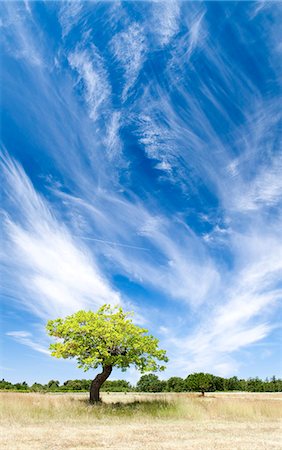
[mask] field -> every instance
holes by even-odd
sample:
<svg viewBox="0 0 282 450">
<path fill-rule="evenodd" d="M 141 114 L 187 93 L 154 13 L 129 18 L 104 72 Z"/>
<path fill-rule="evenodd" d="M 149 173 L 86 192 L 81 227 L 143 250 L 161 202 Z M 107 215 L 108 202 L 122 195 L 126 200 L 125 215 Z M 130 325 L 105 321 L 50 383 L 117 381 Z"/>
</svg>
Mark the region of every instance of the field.
<svg viewBox="0 0 282 450">
<path fill-rule="evenodd" d="M 1 392 L 1 449 L 10 450 L 41 450 L 45 449 L 56 450 L 67 449 L 71 450 L 100 449 L 130 450 L 193 449 L 255 450 L 260 449 L 282 449 L 281 422 L 282 394 L 217 393 L 207 394 L 203 399 L 196 394 L 112 394 L 102 393 L 103 405 L 91 407 L 87 402 L 87 394 L 30 394 Z"/>
</svg>

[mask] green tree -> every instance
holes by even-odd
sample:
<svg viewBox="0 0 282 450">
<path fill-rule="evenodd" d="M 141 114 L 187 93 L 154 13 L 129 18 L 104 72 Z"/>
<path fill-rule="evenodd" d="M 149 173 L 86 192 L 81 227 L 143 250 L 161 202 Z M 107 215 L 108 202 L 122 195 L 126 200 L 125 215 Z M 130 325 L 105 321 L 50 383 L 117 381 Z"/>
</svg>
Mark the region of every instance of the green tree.
<svg viewBox="0 0 282 450">
<path fill-rule="evenodd" d="M 196 373 L 189 375 L 186 379 L 186 386 L 188 391 L 192 391 L 201 392 L 204 397 L 205 392 L 211 391 L 215 391 L 216 389 L 214 377 L 213 375 L 206 373 Z"/>
<path fill-rule="evenodd" d="M 227 379 L 224 379 L 224 389 L 227 391 L 232 391 L 236 390 L 238 391 L 242 390 L 241 381 L 235 376 L 232 377 Z"/>
<path fill-rule="evenodd" d="M 102 372 L 98 374 L 91 383 L 90 390 L 90 403 L 100 402 L 100 389 L 102 385 L 111 374 L 113 367 L 121 368 L 124 372 L 131 364 L 143 372 L 165 370 L 165 366 L 161 365 L 156 361 L 167 362 L 166 352 L 158 348 L 158 340 L 151 335 L 147 334 L 148 330 L 135 325 L 129 317 L 133 313 L 127 313 L 117 307 L 113 308 L 109 305 L 104 305 L 97 312 L 87 311 L 80 311 L 63 319 L 49 320 L 46 327 L 48 334 L 62 340 L 50 345 L 51 355 L 60 358 L 77 358 L 78 367 L 86 370 L 102 367 Z"/>
<path fill-rule="evenodd" d="M 60 382 L 57 380 L 50 380 L 47 384 L 47 388 L 50 390 L 58 390 L 60 385 Z"/>
<path fill-rule="evenodd" d="M 261 392 L 264 390 L 263 381 L 257 377 L 255 378 L 249 378 L 247 381 L 247 391 L 254 392 Z"/>
<path fill-rule="evenodd" d="M 60 390 L 67 391 L 74 391 L 85 390 L 89 390 L 91 381 L 89 379 L 87 385 L 86 382 L 88 380 L 68 380 L 66 381 L 65 381 L 60 389 Z"/>
<path fill-rule="evenodd" d="M 225 379 L 222 377 L 217 376 L 213 376 L 214 384 L 216 392 L 217 391 L 224 391 L 224 385 Z"/>
<path fill-rule="evenodd" d="M 17 390 L 24 391 L 28 390 L 28 385 L 25 381 L 21 383 L 18 383 L 14 384 L 14 388 Z"/>
<path fill-rule="evenodd" d="M 12 383 L 4 380 L 4 377 L 0 382 L 0 389 L 13 389 L 14 387 Z"/>
<path fill-rule="evenodd" d="M 139 392 L 163 392 L 166 388 L 166 382 L 159 379 L 156 375 L 152 374 L 148 374 L 141 376 L 141 377 L 137 383 L 136 387 Z"/>
<path fill-rule="evenodd" d="M 167 380 L 167 390 L 170 392 L 182 392 L 186 390 L 186 388 L 185 381 L 180 377 L 172 377 Z"/>
<path fill-rule="evenodd" d="M 101 389 L 101 390 L 109 392 L 129 392 L 134 390 L 133 388 L 128 381 L 122 380 L 115 380 L 111 381 L 107 380 L 108 381 L 105 381 Z"/>
<path fill-rule="evenodd" d="M 66 390 L 75 391 L 83 390 L 83 380 L 67 380 L 67 381 L 63 383 L 62 390 Z M 89 383 L 88 390 L 90 386 L 90 384 Z"/>
<path fill-rule="evenodd" d="M 45 385 L 44 387 L 42 384 L 38 383 L 34 383 L 31 387 L 31 391 L 36 392 L 42 392 L 46 391 Z"/>
</svg>

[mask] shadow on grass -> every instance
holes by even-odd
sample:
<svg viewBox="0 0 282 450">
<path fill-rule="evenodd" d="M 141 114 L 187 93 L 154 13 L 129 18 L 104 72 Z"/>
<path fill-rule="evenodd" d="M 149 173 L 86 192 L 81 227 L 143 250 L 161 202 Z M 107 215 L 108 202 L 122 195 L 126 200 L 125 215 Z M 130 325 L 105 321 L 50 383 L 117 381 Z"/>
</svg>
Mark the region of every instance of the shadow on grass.
<svg viewBox="0 0 282 450">
<path fill-rule="evenodd" d="M 102 402 L 97 404 L 91 405 L 88 400 L 80 399 L 78 401 L 83 403 L 87 408 L 93 410 L 94 415 L 109 416 L 134 416 L 138 415 L 156 417 L 167 416 L 171 414 L 176 411 L 176 406 L 175 402 L 164 400 L 152 400 L 134 401 L 126 403 L 121 402 L 113 403 L 104 403 Z"/>
</svg>

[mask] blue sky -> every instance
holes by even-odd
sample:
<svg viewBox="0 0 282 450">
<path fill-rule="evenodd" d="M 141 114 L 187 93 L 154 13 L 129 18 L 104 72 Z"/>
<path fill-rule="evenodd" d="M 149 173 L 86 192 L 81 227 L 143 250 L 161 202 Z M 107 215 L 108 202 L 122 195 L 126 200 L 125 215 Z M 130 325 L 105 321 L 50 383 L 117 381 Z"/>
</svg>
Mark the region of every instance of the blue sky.
<svg viewBox="0 0 282 450">
<path fill-rule="evenodd" d="M 219 375 L 240 377 L 281 375 L 280 333 L 282 281 L 282 202 L 281 105 L 281 5 L 273 2 L 67 2 L 1 2 L 2 60 L 1 181 L 2 185 L 1 282 L 3 344 L 1 362 L 3 377 L 12 381 L 46 382 L 50 379 L 90 378 L 94 375 L 77 370 L 74 362 L 52 359 L 48 353 L 49 339 L 44 331 L 47 319 L 68 315 L 80 309 L 95 309 L 104 303 L 121 304 L 126 310 L 135 310 L 135 322 L 146 327 L 160 339 L 160 347 L 167 349 L 170 360 L 164 378 L 175 375 L 186 377 L 192 371 L 205 371 Z M 141 376 L 131 368 L 126 375 L 116 371 L 114 375 L 134 382 Z"/>
</svg>

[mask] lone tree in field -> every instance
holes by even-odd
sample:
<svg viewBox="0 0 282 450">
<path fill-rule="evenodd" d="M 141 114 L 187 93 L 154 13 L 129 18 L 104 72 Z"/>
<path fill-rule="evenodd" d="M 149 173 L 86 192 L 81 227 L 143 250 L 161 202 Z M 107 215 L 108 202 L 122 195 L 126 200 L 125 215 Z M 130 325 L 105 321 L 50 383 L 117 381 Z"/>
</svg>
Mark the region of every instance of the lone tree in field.
<svg viewBox="0 0 282 450">
<path fill-rule="evenodd" d="M 189 375 L 186 379 L 186 386 L 189 392 L 190 391 L 200 391 L 202 396 L 204 396 L 206 391 L 207 392 L 211 392 L 216 390 L 216 386 L 215 383 L 216 377 L 208 373 L 204 373 L 200 372 L 202 373 L 194 373 Z"/>
<path fill-rule="evenodd" d="M 142 371 L 141 373 L 165 369 L 164 365 L 159 365 L 156 360 L 167 362 L 166 352 L 158 348 L 158 340 L 151 335 L 147 334 L 148 330 L 133 324 L 129 317 L 132 313 L 123 312 L 122 308 L 112 308 L 108 305 L 104 305 L 97 312 L 87 311 L 80 311 L 63 319 L 49 320 L 46 327 L 49 335 L 61 339 L 61 341 L 50 345 L 51 355 L 60 358 L 77 358 L 78 366 L 86 371 L 90 369 L 95 369 L 101 366 L 102 370 L 91 383 L 90 390 L 90 403 L 100 402 L 100 389 L 102 385 L 112 372 L 113 367 L 121 368 L 124 372 L 131 364 Z"/>
</svg>

